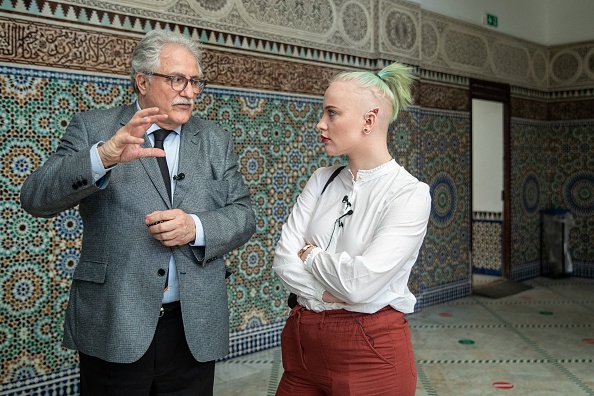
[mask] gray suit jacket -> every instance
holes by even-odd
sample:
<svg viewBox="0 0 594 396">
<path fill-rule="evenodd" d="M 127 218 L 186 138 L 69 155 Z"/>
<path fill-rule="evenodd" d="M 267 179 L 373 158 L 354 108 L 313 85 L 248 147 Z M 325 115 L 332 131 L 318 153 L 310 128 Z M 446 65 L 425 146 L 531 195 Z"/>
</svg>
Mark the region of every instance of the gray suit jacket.
<svg viewBox="0 0 594 396">
<path fill-rule="evenodd" d="M 255 220 L 248 191 L 238 168 L 238 161 L 230 135 L 213 123 L 193 117 L 182 127 L 179 157 L 179 172 L 185 173 L 185 178 L 177 182 L 172 207 L 169 202 L 166 189 L 155 158 L 144 158 L 118 165 L 105 175 L 105 181 L 100 188 L 93 181 L 90 158 L 90 147 L 98 141 L 105 141 L 132 118 L 135 110 L 133 105 L 106 110 L 96 110 L 78 114 L 74 116 L 56 152 L 24 182 L 21 192 L 21 202 L 24 209 L 34 216 L 51 217 L 77 205 L 84 224 L 81 257 L 74 274 L 64 329 L 64 346 L 112 362 L 127 363 L 136 361 L 145 353 L 152 340 L 157 325 L 165 280 L 160 269 L 167 269 L 170 253 L 174 254 L 179 279 L 181 308 L 187 341 L 195 358 L 201 362 L 222 358 L 228 353 L 229 331 L 227 296 L 223 255 L 245 243 L 255 231 Z M 200 218 L 205 231 L 206 247 L 181 246 L 173 248 L 166 247 L 149 235 L 143 217 L 155 210 L 164 210 L 177 207 Z M 144 146 L 150 147 L 150 142 L 146 136 Z"/>
</svg>

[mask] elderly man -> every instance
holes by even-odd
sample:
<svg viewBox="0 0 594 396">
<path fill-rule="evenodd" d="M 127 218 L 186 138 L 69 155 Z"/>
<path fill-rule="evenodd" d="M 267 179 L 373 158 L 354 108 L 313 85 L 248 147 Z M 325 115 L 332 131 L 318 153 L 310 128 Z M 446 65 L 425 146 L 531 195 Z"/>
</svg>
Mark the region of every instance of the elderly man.
<svg viewBox="0 0 594 396">
<path fill-rule="evenodd" d="M 51 217 L 78 204 L 84 227 L 81 257 L 74 274 L 64 329 L 64 346 L 80 352 L 81 394 L 86 395 L 213 395 L 214 361 L 227 355 L 229 342 L 226 273 L 223 255 L 247 242 L 256 229 L 249 193 L 241 177 L 231 136 L 214 123 L 191 116 L 196 98 L 204 89 L 198 44 L 183 35 L 161 31 L 151 31 L 139 42 L 132 56 L 131 80 L 138 99 L 132 105 L 81 113 L 74 116 L 56 152 L 38 169 L 30 175 L 22 187 L 21 204 L 33 216 Z"/>
</svg>

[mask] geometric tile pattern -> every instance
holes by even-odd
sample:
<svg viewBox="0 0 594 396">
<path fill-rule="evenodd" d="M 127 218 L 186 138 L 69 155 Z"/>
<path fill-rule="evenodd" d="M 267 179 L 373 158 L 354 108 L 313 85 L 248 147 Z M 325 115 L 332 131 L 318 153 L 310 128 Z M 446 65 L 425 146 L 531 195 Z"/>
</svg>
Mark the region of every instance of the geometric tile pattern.
<svg viewBox="0 0 594 396">
<path fill-rule="evenodd" d="M 90 108 L 105 108 L 131 102 L 132 97 L 127 78 L 106 78 L 59 72 L 17 68 L 1 68 L 0 73 L 0 155 L 3 170 L 0 174 L 0 186 L 2 197 L 0 223 L 0 256 L 2 271 L 0 275 L 0 350 L 1 383 L 10 383 L 72 368 L 78 363 L 76 354 L 61 347 L 62 330 L 71 277 L 80 256 L 82 221 L 76 209 L 70 209 L 49 220 L 33 218 L 22 210 L 19 203 L 19 189 L 26 177 L 54 151 L 73 113 Z M 229 310 L 233 345 L 230 356 L 240 355 L 279 344 L 278 337 L 288 311 L 286 304 L 287 291 L 271 270 L 272 255 L 281 227 L 304 184 L 315 169 L 341 161 L 340 157 L 331 161 L 323 152 L 315 126 L 320 114 L 321 98 L 272 94 L 209 87 L 197 102 L 196 115 L 214 120 L 233 135 L 241 169 L 252 197 L 257 218 L 257 234 L 249 242 L 226 257 L 226 263 L 234 273 L 229 280 Z"/>
<path fill-rule="evenodd" d="M 495 275 L 502 276 L 502 225 L 501 221 L 494 221 L 478 220 L 474 219 L 472 225 L 472 263 L 473 273 L 482 274 Z"/>
<path fill-rule="evenodd" d="M 574 274 L 580 276 L 590 276 L 594 269 L 594 173 L 594 159 L 592 155 L 592 135 L 594 128 L 594 121 L 565 121 L 547 122 L 512 119 L 511 127 L 512 211 L 512 268 L 533 263 L 540 263 L 541 255 L 541 215 L 542 210 L 556 209 L 569 210 L 575 219 L 577 225 L 570 231 L 569 250 L 574 261 Z M 525 274 L 524 278 L 536 275 Z"/>
<path fill-rule="evenodd" d="M 594 147 L 592 138 L 594 129 L 594 120 L 586 120 L 584 121 L 552 122 L 546 153 L 548 161 L 545 167 L 549 176 L 550 194 L 547 201 L 548 207 L 564 208 L 569 210 L 575 218 L 576 225 L 570 232 L 570 252 L 575 261 L 587 264 L 591 272 L 594 268 L 594 156 L 592 155 Z M 581 276 L 584 265 L 577 265 L 575 274 Z"/>
<path fill-rule="evenodd" d="M 511 119 L 511 215 L 512 220 L 511 261 L 511 267 L 530 265 L 534 262 L 540 266 L 540 211 L 548 206 L 544 199 L 550 194 L 542 189 L 547 188 L 549 176 L 545 173 L 544 162 L 548 158 L 544 156 L 549 126 L 548 122 Z M 528 273 L 525 278 L 537 275 Z"/>
<path fill-rule="evenodd" d="M 204 62 L 208 80 L 214 83 L 199 100 L 195 114 L 215 121 L 233 134 L 241 168 L 249 188 L 258 220 L 257 233 L 246 245 L 225 257 L 234 272 L 230 279 L 231 358 L 279 344 L 278 337 L 288 311 L 285 306 L 286 292 L 269 268 L 281 226 L 295 198 L 314 169 L 344 160 L 323 155 L 314 126 L 320 116 L 321 95 L 336 67 L 376 70 L 393 58 L 419 65 L 418 105 L 402 113 L 390 129 L 389 146 L 393 156 L 413 174 L 430 185 L 433 201 L 428 233 L 408 285 L 418 298 L 419 309 L 470 294 L 470 234 L 477 224 L 469 213 L 469 121 L 468 76 L 521 84 L 513 87 L 511 138 L 511 267 L 514 280 L 538 276 L 540 269 L 540 211 L 549 208 L 567 208 L 575 215 L 577 226 L 571 231 L 570 246 L 576 276 L 594 277 L 594 158 L 592 154 L 594 78 L 594 42 L 555 48 L 550 58 L 546 48 L 504 37 L 494 32 L 425 12 L 415 5 L 401 0 L 305 1 L 284 13 L 273 13 L 272 0 L 171 1 L 158 10 L 138 6 L 137 0 L 114 3 L 91 0 L 0 0 L 0 195 L 0 309 L 0 392 L 35 382 L 49 394 L 75 386 L 77 356 L 59 346 L 70 277 L 78 260 L 82 225 L 76 210 L 68 210 L 51 220 L 33 219 L 21 210 L 18 199 L 20 185 L 31 170 L 36 168 L 54 151 L 73 113 L 90 108 L 106 108 L 129 102 L 133 97 L 126 78 L 105 75 L 126 75 L 126 60 L 140 35 L 157 27 L 180 31 L 205 44 Z M 332 26 L 315 24 L 316 18 L 332 14 Z M 369 51 L 371 41 L 376 39 L 380 54 Z M 491 229 L 484 241 L 498 238 Z"/>
<path fill-rule="evenodd" d="M 421 179 L 430 185 L 432 200 L 432 209 L 428 231 L 422 251 L 423 272 L 421 276 L 421 290 L 458 281 L 469 281 L 469 240 L 471 229 L 468 206 L 469 202 L 469 117 L 467 113 L 461 113 L 420 109 L 420 151 L 419 155 Z"/>
<path fill-rule="evenodd" d="M 127 78 L 106 77 L 15 67 L 0 67 L 0 155 L 3 171 L 0 175 L 0 187 L 3 198 L 0 221 L 0 307 L 1 383 L 8 385 L 35 378 L 47 386 L 51 373 L 65 373 L 77 367 L 77 354 L 61 347 L 62 330 L 71 277 L 80 256 L 82 222 L 75 207 L 51 219 L 36 219 L 25 213 L 19 205 L 19 189 L 25 178 L 55 150 L 73 113 L 91 108 L 107 108 L 130 102 L 133 98 Z M 330 158 L 324 154 L 315 125 L 320 116 L 322 99 L 318 97 L 294 96 L 209 86 L 204 94 L 198 98 L 195 113 L 202 118 L 214 120 L 233 135 L 240 166 L 251 195 L 257 222 L 255 236 L 243 246 L 226 255 L 226 263 L 233 273 L 228 282 L 231 348 L 228 357 L 235 357 L 278 345 L 280 332 L 288 313 L 286 304 L 287 292 L 271 269 L 274 247 L 280 236 L 281 227 L 298 195 L 315 169 L 342 162 L 343 158 Z M 390 146 L 396 158 L 414 174 L 424 161 L 420 154 L 419 114 L 416 108 L 402 112 L 391 128 Z M 411 278 L 411 289 L 419 290 L 424 272 L 420 258 L 415 277 Z M 439 268 L 447 268 L 449 262 L 444 262 Z"/>
<path fill-rule="evenodd" d="M 473 296 L 429 307 L 409 317 L 419 377 L 416 395 L 482 394 L 489 395 L 501 394 L 502 389 L 512 389 L 519 395 L 594 395 L 594 384 L 591 373 L 594 366 L 593 336 L 594 324 L 594 280 L 584 279 L 551 280 L 546 278 L 535 278 L 525 283 L 535 288 L 507 297 L 494 300 L 478 296 Z"/>
<path fill-rule="evenodd" d="M 442 395 L 499 395 L 506 390 L 517 395 L 567 395 L 586 396 L 594 394 L 594 382 L 591 375 L 594 364 L 594 280 L 574 278 L 555 280 L 542 277 L 525 282 L 534 288 L 500 299 L 491 299 L 479 296 L 471 296 L 429 307 L 407 316 L 417 365 L 417 396 Z M 217 363 L 215 378 L 215 394 L 225 395 L 240 394 L 273 396 L 283 371 L 280 346 L 262 352 Z"/>
</svg>

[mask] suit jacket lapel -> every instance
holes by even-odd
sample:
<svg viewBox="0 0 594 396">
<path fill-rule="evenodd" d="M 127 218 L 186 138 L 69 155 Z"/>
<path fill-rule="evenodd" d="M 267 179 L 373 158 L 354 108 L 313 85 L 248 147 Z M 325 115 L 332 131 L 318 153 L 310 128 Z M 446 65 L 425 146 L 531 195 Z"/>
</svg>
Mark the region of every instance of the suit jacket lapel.
<svg viewBox="0 0 594 396">
<path fill-rule="evenodd" d="M 199 129 L 192 117 L 188 122 L 182 126 L 180 137 L 179 160 L 178 173 L 186 173 L 195 171 L 197 154 L 199 148 L 197 139 L 193 137 L 199 133 Z M 187 190 L 184 186 L 188 186 L 188 182 L 180 181 L 176 186 L 173 198 L 173 207 L 179 207 L 186 195 Z"/>
<path fill-rule="evenodd" d="M 171 206 L 166 188 L 156 158 L 152 157 L 147 157 L 138 159 L 142 165 L 153 185 L 162 197 L 169 209 Z M 133 116 L 136 110 L 135 104 L 130 106 L 129 105 L 130 111 L 126 113 L 124 118 L 120 121 L 121 125 L 126 125 Z M 152 145 L 146 133 L 144 136 L 144 141 L 141 145 L 142 148 L 151 148 Z"/>
</svg>

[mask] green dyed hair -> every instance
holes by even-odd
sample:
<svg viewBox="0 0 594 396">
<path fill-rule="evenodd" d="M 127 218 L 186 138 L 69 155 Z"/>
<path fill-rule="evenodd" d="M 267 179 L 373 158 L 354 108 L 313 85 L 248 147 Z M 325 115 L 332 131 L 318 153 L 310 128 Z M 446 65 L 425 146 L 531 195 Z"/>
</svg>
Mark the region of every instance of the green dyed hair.
<svg viewBox="0 0 594 396">
<path fill-rule="evenodd" d="M 392 105 L 392 113 L 391 122 L 396 119 L 400 110 L 405 109 L 413 102 L 411 90 L 411 84 L 413 79 L 412 68 L 396 62 L 395 62 L 381 69 L 377 74 L 365 71 L 358 71 L 344 72 L 340 73 L 333 78 L 330 82 L 341 81 L 353 81 L 365 89 L 370 89 L 378 99 L 382 100 L 387 99 Z"/>
</svg>

